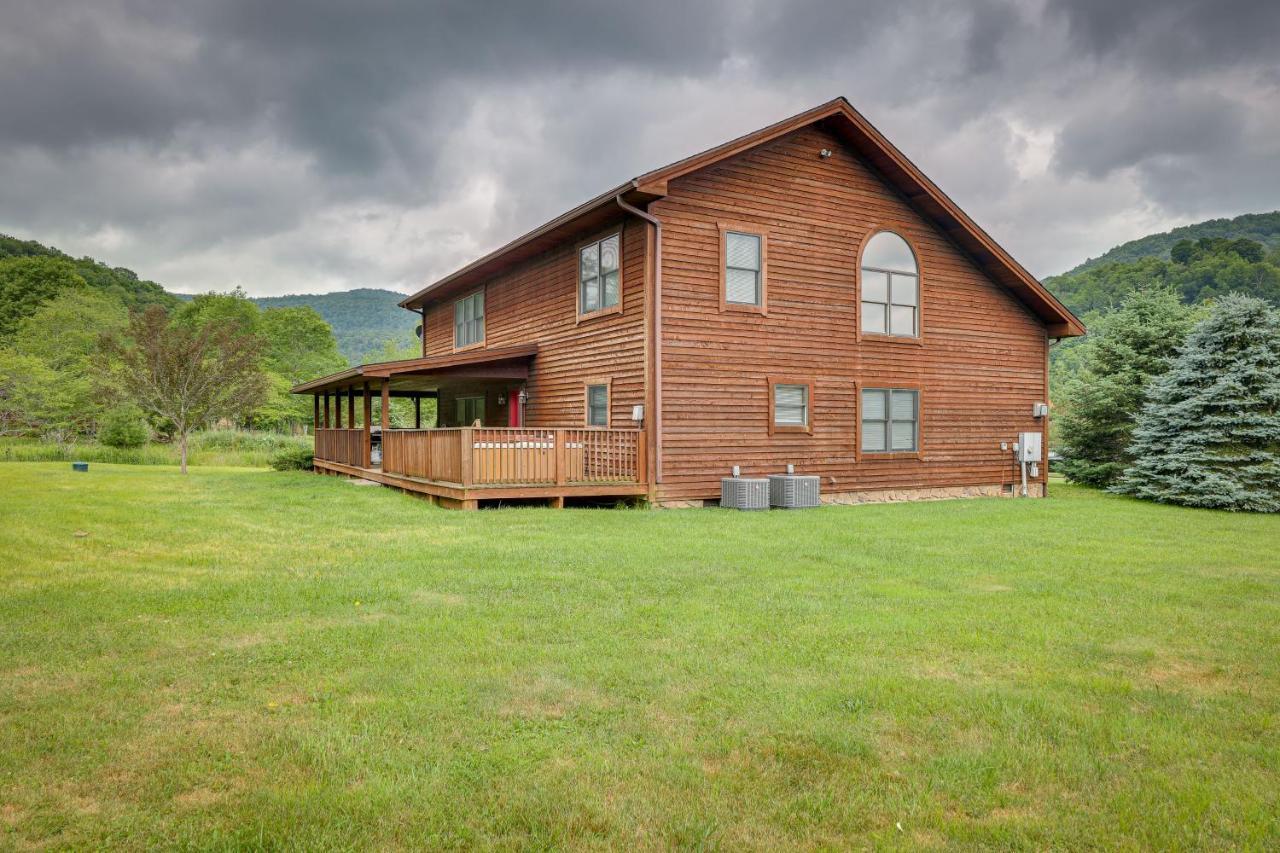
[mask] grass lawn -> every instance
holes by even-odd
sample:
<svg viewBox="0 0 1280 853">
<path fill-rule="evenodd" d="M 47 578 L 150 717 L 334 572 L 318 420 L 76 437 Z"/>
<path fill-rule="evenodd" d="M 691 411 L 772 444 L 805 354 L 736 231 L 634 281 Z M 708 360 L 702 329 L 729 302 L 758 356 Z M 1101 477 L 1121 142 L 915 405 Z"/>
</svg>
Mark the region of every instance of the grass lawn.
<svg viewBox="0 0 1280 853">
<path fill-rule="evenodd" d="M 981 500 L 775 512 L 514 509 L 470 514 L 436 509 L 410 497 L 333 478 L 262 471 L 94 465 L 86 476 L 62 464 L 5 463 L 0 476 L 0 847 L 557 847 L 1102 846 L 1165 847 L 1280 846 L 1280 518 L 1167 508 L 1058 485 L 1048 501 Z"/>
</svg>

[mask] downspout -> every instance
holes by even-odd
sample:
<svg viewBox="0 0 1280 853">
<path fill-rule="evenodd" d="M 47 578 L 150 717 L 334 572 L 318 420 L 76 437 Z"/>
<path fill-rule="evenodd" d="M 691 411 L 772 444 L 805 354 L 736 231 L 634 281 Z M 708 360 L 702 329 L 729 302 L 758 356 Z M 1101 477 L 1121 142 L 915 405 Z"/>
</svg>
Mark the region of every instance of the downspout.
<svg viewBox="0 0 1280 853">
<path fill-rule="evenodd" d="M 654 248 L 654 339 L 653 343 L 654 363 L 654 410 L 652 420 L 654 432 L 655 464 L 655 483 L 661 484 L 663 480 L 662 419 L 662 263 L 662 225 L 660 220 L 648 213 L 626 202 L 620 192 L 614 200 L 621 209 L 633 214 L 652 225 L 655 231 Z"/>
</svg>

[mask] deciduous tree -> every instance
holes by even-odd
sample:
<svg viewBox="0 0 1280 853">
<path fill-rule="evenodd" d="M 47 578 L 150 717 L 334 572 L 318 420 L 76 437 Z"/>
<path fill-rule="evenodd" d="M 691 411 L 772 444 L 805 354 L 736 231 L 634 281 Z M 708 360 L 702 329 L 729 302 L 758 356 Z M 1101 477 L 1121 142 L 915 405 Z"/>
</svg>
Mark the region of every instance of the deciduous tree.
<svg viewBox="0 0 1280 853">
<path fill-rule="evenodd" d="M 180 447 L 181 471 L 186 474 L 189 432 L 223 418 L 239 418 L 262 403 L 267 391 L 268 380 L 260 366 L 261 340 L 257 334 L 245 333 L 237 322 L 228 318 L 216 318 L 198 325 L 172 321 L 160 307 L 152 307 L 131 319 L 128 342 L 115 338 L 110 346 L 119 359 L 119 376 L 129 396 L 147 412 L 171 421 Z"/>
</svg>

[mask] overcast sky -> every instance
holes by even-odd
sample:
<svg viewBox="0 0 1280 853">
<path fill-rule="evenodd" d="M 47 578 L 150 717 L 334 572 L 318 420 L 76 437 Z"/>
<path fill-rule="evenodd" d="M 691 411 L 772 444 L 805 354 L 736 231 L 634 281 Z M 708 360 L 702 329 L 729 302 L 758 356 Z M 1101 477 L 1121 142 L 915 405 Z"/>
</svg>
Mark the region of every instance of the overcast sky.
<svg viewBox="0 0 1280 853">
<path fill-rule="evenodd" d="M 185 293 L 242 286 L 253 295 L 328 291 L 368 286 L 411 291 L 625 179 L 843 94 L 1034 274 L 1052 275 L 1130 238 L 1205 218 L 1280 208 L 1280 3 L 1275 0 L 1121 0 L 863 3 L 811 0 L 469 2 L 221 0 L 0 0 L 0 231 L 98 257 Z"/>
</svg>

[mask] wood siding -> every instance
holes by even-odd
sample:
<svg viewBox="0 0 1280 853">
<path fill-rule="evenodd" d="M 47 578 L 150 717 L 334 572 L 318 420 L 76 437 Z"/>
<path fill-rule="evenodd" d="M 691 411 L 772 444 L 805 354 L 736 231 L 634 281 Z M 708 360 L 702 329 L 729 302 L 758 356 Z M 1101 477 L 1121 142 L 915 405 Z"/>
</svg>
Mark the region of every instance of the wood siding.
<svg viewBox="0 0 1280 853">
<path fill-rule="evenodd" d="M 590 382 L 610 383 L 611 425 L 631 427 L 631 406 L 645 402 L 645 290 L 646 227 L 642 221 L 620 217 L 608 227 L 581 234 L 549 252 L 516 265 L 485 283 L 485 347 L 492 348 L 535 342 L 540 347 L 530 366 L 524 424 L 531 427 L 562 427 L 585 425 L 585 385 Z M 621 310 L 580 319 L 577 311 L 578 247 L 587 240 L 603 237 L 622 229 Z M 453 353 L 453 298 L 427 305 L 424 325 L 423 356 Z M 498 385 L 488 384 L 482 387 L 441 389 L 442 423 L 453 423 L 456 396 L 484 393 L 487 397 L 485 426 L 506 427 L 506 407 L 497 405 Z M 520 383 L 505 383 L 514 389 Z"/>
<path fill-rule="evenodd" d="M 660 501 L 718 497 L 720 479 L 737 463 L 747 475 L 780 472 L 789 461 L 802 473 L 821 474 L 823 493 L 886 489 L 934 488 L 1014 482 L 1018 470 L 1000 442 L 1015 442 L 1019 431 L 1046 431 L 1046 424 L 1032 417 L 1032 403 L 1047 401 L 1046 332 L 1042 322 L 985 274 L 944 235 L 919 215 L 834 135 L 814 125 L 671 182 L 667 194 L 648 209 L 663 221 L 663 481 L 657 494 Z M 920 265 L 922 335 L 919 341 L 875 340 L 859 335 L 857 268 L 860 247 L 871 234 L 884 227 L 895 229 L 911 242 Z M 882 457 L 858 452 L 859 389 L 863 387 L 921 389 L 920 452 Z M 722 310 L 719 236 L 725 222 L 766 235 L 768 257 L 765 313 Z M 811 432 L 770 432 L 770 378 L 812 381 Z M 614 407 L 638 397 L 640 389 L 627 385 Z"/>
</svg>

